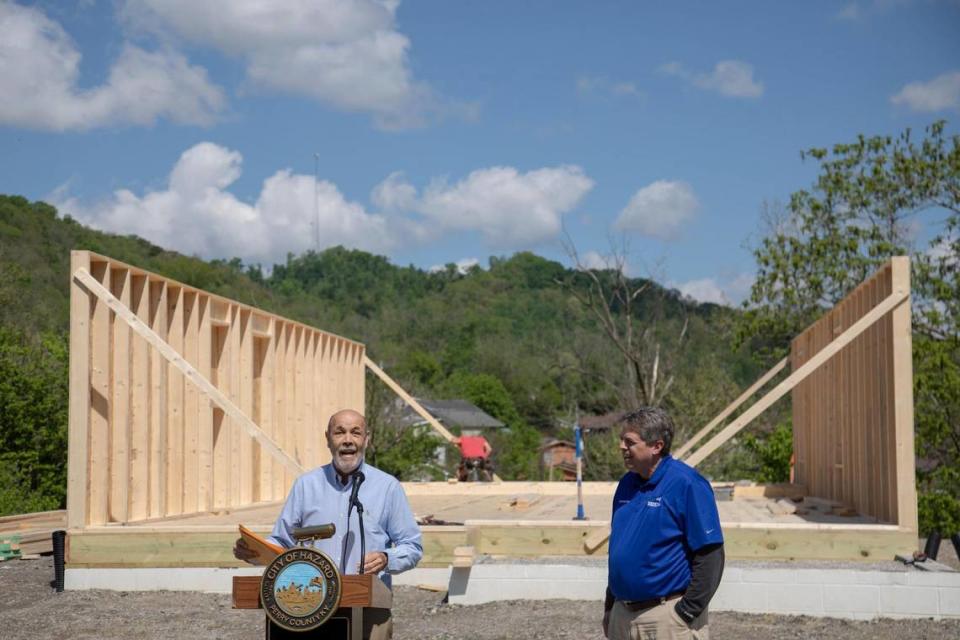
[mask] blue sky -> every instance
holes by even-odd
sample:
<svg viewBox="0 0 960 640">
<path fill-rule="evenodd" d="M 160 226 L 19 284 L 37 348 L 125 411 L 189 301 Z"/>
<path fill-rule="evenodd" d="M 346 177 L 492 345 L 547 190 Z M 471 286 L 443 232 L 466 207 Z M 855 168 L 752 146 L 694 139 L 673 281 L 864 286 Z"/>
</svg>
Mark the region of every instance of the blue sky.
<svg viewBox="0 0 960 640">
<path fill-rule="evenodd" d="M 206 258 L 235 256 L 268 265 L 310 248 L 342 244 L 384 254 L 399 264 L 487 263 L 488 257 L 527 250 L 570 264 L 562 239 L 569 236 L 584 263 L 596 264 L 615 246 L 629 246 L 628 268 L 636 275 L 652 275 L 701 300 L 738 302 L 746 294 L 755 266 L 746 245 L 759 234 L 763 202 L 783 202 L 814 179 L 815 165 L 801 162 L 799 150 L 848 141 L 858 134 L 893 134 L 946 118 L 953 133 L 960 113 L 960 3 L 953 1 L 863 0 L 855 2 L 679 2 L 364 0 L 106 0 L 0 2 L 0 192 L 47 200 L 86 224 L 117 233 L 135 233 L 163 246 Z"/>
</svg>

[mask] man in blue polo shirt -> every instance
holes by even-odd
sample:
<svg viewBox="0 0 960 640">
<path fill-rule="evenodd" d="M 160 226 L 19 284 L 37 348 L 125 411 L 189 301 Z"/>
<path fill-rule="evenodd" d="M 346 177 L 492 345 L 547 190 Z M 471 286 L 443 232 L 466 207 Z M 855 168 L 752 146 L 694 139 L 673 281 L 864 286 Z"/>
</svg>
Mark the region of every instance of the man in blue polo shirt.
<svg viewBox="0 0 960 640">
<path fill-rule="evenodd" d="M 620 449 L 628 471 L 621 479 L 614 496 L 610 538 L 608 584 L 603 621 L 604 634 L 612 640 L 676 638 L 708 639 L 707 606 L 719 584 L 724 564 L 723 540 L 716 504 L 711 486 L 696 470 L 669 455 L 675 429 L 670 417 L 663 409 L 646 407 L 627 414 L 621 420 Z"/>
</svg>

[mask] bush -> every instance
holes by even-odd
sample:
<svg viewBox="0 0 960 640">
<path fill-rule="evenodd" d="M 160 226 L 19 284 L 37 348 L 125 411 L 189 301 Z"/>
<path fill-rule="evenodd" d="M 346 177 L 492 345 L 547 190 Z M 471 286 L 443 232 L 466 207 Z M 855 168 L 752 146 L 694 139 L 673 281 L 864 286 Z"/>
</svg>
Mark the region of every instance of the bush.
<svg viewBox="0 0 960 640">
<path fill-rule="evenodd" d="M 50 334 L 35 338 L 14 329 L 0 327 L 0 515 L 65 507 L 67 454 L 68 359 L 68 343 L 66 334 Z"/>
</svg>

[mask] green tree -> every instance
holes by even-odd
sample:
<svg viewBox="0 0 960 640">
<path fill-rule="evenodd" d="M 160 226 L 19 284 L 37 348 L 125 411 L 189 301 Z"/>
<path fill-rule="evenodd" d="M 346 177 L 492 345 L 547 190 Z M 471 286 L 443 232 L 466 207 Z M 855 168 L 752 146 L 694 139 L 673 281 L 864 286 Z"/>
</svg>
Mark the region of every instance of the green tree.
<svg viewBox="0 0 960 640">
<path fill-rule="evenodd" d="M 803 153 L 819 163 L 819 174 L 812 189 L 794 193 L 783 218 L 776 221 L 754 252 L 759 269 L 739 331 L 739 337 L 770 359 L 782 356 L 790 346 L 788 340 L 843 297 L 890 256 L 908 253 L 912 255 L 914 292 L 913 296 L 916 441 L 921 530 L 952 533 L 960 522 L 960 486 L 956 469 L 960 468 L 960 287 L 957 275 L 960 268 L 960 136 L 947 136 L 943 121 L 927 127 L 923 140 L 915 141 L 909 129 L 898 136 L 859 137 L 854 142 Z M 939 231 L 926 248 L 914 249 L 910 225 L 925 222 L 934 224 Z"/>
<path fill-rule="evenodd" d="M 12 328 L 0 328 L 0 515 L 61 508 L 65 506 L 67 433 L 68 363 L 68 345 L 64 334 L 48 334 L 35 338 Z"/>
</svg>

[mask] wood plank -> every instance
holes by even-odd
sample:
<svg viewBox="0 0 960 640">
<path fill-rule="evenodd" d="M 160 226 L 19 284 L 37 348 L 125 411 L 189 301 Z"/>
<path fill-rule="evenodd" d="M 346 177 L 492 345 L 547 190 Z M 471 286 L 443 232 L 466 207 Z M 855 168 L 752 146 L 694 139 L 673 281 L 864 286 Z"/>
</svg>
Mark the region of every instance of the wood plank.
<svg viewBox="0 0 960 640">
<path fill-rule="evenodd" d="M 132 337 L 131 362 L 130 443 L 129 497 L 130 507 L 128 518 L 133 521 L 146 519 L 149 515 L 150 385 L 150 369 L 149 346 L 143 338 L 135 334 Z M 141 322 L 148 323 L 150 311 L 149 286 L 146 276 L 134 275 L 131 278 L 131 308 Z"/>
<path fill-rule="evenodd" d="M 303 403 L 304 391 L 303 369 L 305 356 L 305 345 L 307 330 L 300 327 L 295 327 L 293 337 L 294 348 L 292 362 L 292 392 L 293 426 L 295 434 L 295 449 L 298 454 L 298 459 L 302 461 L 305 468 L 310 468 L 312 462 L 309 454 L 305 424 L 305 419 Z"/>
<path fill-rule="evenodd" d="M 284 392 L 285 420 L 288 442 L 286 449 L 302 464 L 305 462 L 299 444 L 296 421 L 295 392 L 295 366 L 298 331 L 296 325 L 288 325 L 285 348 L 286 350 L 284 378 Z M 291 486 L 297 476 L 286 468 L 287 476 L 286 486 Z"/>
<path fill-rule="evenodd" d="M 304 417 L 305 443 L 306 458 L 308 462 L 305 466 L 312 468 L 319 466 L 319 434 L 316 428 L 316 390 L 314 373 L 315 369 L 317 342 L 317 332 L 307 330 L 304 334 L 304 344 L 302 373 L 303 379 L 303 394 L 301 402 Z"/>
<path fill-rule="evenodd" d="M 241 397 L 241 374 L 242 342 L 241 309 L 236 306 L 232 306 L 230 311 L 231 323 L 228 329 L 229 357 L 227 363 L 226 376 L 229 381 L 227 398 L 242 412 Z M 229 443 L 228 449 L 228 457 L 229 461 L 228 470 L 229 481 L 228 486 L 228 505 L 235 506 L 246 504 L 241 498 L 241 488 L 245 479 L 240 462 L 241 444 L 242 435 L 236 425 L 233 417 L 228 414 L 224 423 L 227 427 L 226 437 Z"/>
<path fill-rule="evenodd" d="M 915 479 L 914 428 L 914 415 L 911 314 L 909 304 L 892 313 L 893 362 L 894 434 L 895 465 L 897 482 L 895 491 L 896 511 L 893 521 L 905 528 L 914 532 L 918 530 L 917 498 Z M 910 292 L 910 263 L 907 257 L 894 257 L 892 261 L 892 284 L 895 291 Z"/>
<path fill-rule="evenodd" d="M 129 452 L 129 442 L 131 433 L 130 416 L 130 379 L 131 333 L 127 323 L 111 318 L 111 342 L 112 371 L 110 389 L 110 492 L 108 504 L 110 522 L 126 522 L 128 518 L 128 496 L 130 469 Z M 110 287 L 115 296 L 127 307 L 131 308 L 131 277 L 129 271 L 124 269 L 112 269 L 110 275 Z"/>
<path fill-rule="evenodd" d="M 200 501 L 199 494 L 200 479 L 199 446 L 199 419 L 200 403 L 199 392 L 194 384 L 184 384 L 183 415 L 183 469 L 182 492 L 183 498 L 182 509 L 186 514 L 198 511 Z M 183 296 L 184 311 L 183 316 L 183 358 L 200 373 L 200 325 L 199 318 L 200 312 L 198 294 L 192 291 L 184 291 Z"/>
<path fill-rule="evenodd" d="M 213 453 L 214 475 L 213 479 L 214 497 L 213 507 L 220 508 L 229 505 L 230 467 L 230 430 L 227 426 L 226 413 L 219 407 L 214 407 L 212 416 L 213 426 Z M 215 325 L 211 322 L 213 329 L 211 372 L 214 377 L 214 385 L 225 395 L 230 394 L 229 366 L 230 350 L 229 325 Z"/>
<path fill-rule="evenodd" d="M 197 450 L 198 482 L 197 491 L 198 501 L 197 510 L 206 511 L 213 507 L 214 464 L 213 459 L 214 437 L 214 410 L 209 401 L 198 400 L 197 415 Z M 206 295 L 200 295 L 198 301 L 198 373 L 216 386 L 213 363 L 214 334 L 210 319 L 210 298 Z"/>
<path fill-rule="evenodd" d="M 288 325 L 280 321 L 275 327 L 275 335 L 274 354 L 275 366 L 273 398 L 274 405 L 273 412 L 275 423 L 275 432 L 279 445 L 287 451 L 293 451 L 288 434 L 285 409 L 286 379 L 286 347 L 289 337 Z M 278 461 L 274 460 L 274 483 L 273 490 L 275 495 L 285 492 L 292 480 L 288 480 L 289 471 L 280 466 Z"/>
<path fill-rule="evenodd" d="M 110 404 L 111 400 L 110 385 L 111 351 L 110 309 L 101 299 L 94 303 L 91 324 L 91 367 L 89 457 L 89 483 L 87 488 L 89 499 L 89 523 L 101 524 L 109 521 L 108 502 L 109 498 L 110 446 Z M 110 281 L 110 270 L 107 262 L 92 262 L 90 273 L 79 269 L 76 274 L 84 274 L 105 291 Z"/>
<path fill-rule="evenodd" d="M 238 363 L 239 369 L 239 407 L 246 417 L 253 416 L 253 344 L 254 340 L 251 323 L 251 312 L 240 309 L 240 355 Z M 240 487 L 238 504 L 251 504 L 254 500 L 253 488 L 257 481 L 253 474 L 253 460 L 254 442 L 250 436 L 241 432 L 239 453 Z"/>
<path fill-rule="evenodd" d="M 867 526 L 861 529 L 849 530 L 823 529 L 813 532 L 804 529 L 790 528 L 783 529 L 768 527 L 762 528 L 724 527 L 724 550 L 728 559 L 813 560 L 843 560 L 884 561 L 891 560 L 899 553 L 907 552 L 912 553 L 917 547 L 916 535 L 910 532 L 885 530 L 873 531 Z"/>
<path fill-rule="evenodd" d="M 482 524 L 467 521 L 467 543 L 474 546 L 478 553 L 509 556 L 535 556 L 548 555 L 553 556 L 584 555 L 584 542 L 598 529 L 603 529 L 606 525 L 590 524 L 584 523 L 577 526 L 559 526 L 554 523 L 541 523 L 531 522 L 523 524 L 504 523 L 495 521 L 486 521 Z M 606 543 L 602 543 L 600 547 L 595 549 L 595 553 L 606 553 Z"/>
<path fill-rule="evenodd" d="M 816 369 L 877 320 L 907 299 L 908 294 L 895 292 L 820 351 L 735 420 L 726 427 L 712 439 L 691 455 L 686 461 L 690 466 L 695 466 L 716 449 L 748 424 L 758 415 L 793 388 L 796 384 Z"/>
<path fill-rule="evenodd" d="M 331 391 L 328 385 L 324 363 L 324 346 L 325 336 L 317 333 L 315 337 L 316 341 L 312 365 L 314 372 L 313 382 L 314 410 L 313 429 L 315 438 L 316 458 L 316 465 L 326 464 L 330 459 L 325 436 L 327 421 L 323 417 L 329 410 L 330 406 L 335 399 L 331 397 Z M 344 377 L 353 377 L 354 373 L 344 371 Z"/>
<path fill-rule="evenodd" d="M 324 371 L 324 377 L 323 386 L 325 395 L 320 416 L 324 430 L 334 412 L 338 409 L 336 403 L 338 399 L 336 392 L 337 373 L 336 368 L 336 349 L 339 342 L 335 337 L 325 336 L 322 346 L 322 359 Z M 326 463 L 332 458 L 325 448 L 322 459 Z"/>
<path fill-rule="evenodd" d="M 91 326 L 91 308 L 94 303 L 93 296 L 77 284 L 71 276 L 70 287 L 70 331 L 69 378 L 67 495 L 68 523 L 71 528 L 82 527 L 88 523 L 87 489 L 89 474 L 88 446 L 91 390 L 90 352 Z M 89 253 L 82 251 L 71 251 L 71 274 L 81 270 L 90 271 Z"/>
<path fill-rule="evenodd" d="M 155 518 L 165 516 L 166 494 L 167 391 L 167 362 L 157 351 L 151 350 L 150 355 L 151 378 L 150 383 L 150 407 L 149 464 L 149 516 Z M 159 340 L 166 340 L 168 326 L 167 319 L 168 304 L 166 282 L 151 280 L 149 284 L 151 312 L 151 328 Z"/>
<path fill-rule="evenodd" d="M 706 425 L 679 447 L 672 455 L 676 458 L 681 459 L 704 437 L 710 433 L 713 429 L 730 415 L 781 371 L 785 368 L 789 360 L 789 355 L 777 363 Z"/>
<path fill-rule="evenodd" d="M 273 405 L 272 401 L 271 358 L 271 338 L 254 336 L 254 373 L 253 418 L 265 433 L 282 447 L 273 430 L 271 412 Z M 273 462 L 269 456 L 263 455 L 258 445 L 254 451 L 254 477 L 256 484 L 254 492 L 254 501 L 273 500 L 272 481 Z"/>
<path fill-rule="evenodd" d="M 166 501 L 164 509 L 165 515 L 176 515 L 183 512 L 184 448 L 184 379 L 181 369 L 172 366 L 168 371 L 167 386 L 166 472 Z M 167 297 L 168 309 L 167 315 L 168 333 L 166 344 L 172 355 L 185 364 L 183 354 L 185 305 L 183 288 L 169 285 Z"/>
<path fill-rule="evenodd" d="M 277 447 L 270 439 L 265 437 L 258 427 L 249 420 L 234 404 L 229 401 L 191 366 L 187 363 L 151 330 L 138 320 L 129 310 L 124 307 L 105 289 L 85 271 L 81 269 L 76 273 L 76 277 L 99 298 L 105 302 L 139 334 L 145 338 L 184 376 L 199 387 L 208 397 L 245 428 L 248 434 L 256 438 L 265 449 L 282 460 L 293 472 L 300 473 L 304 470 L 300 465 Z"/>
</svg>

